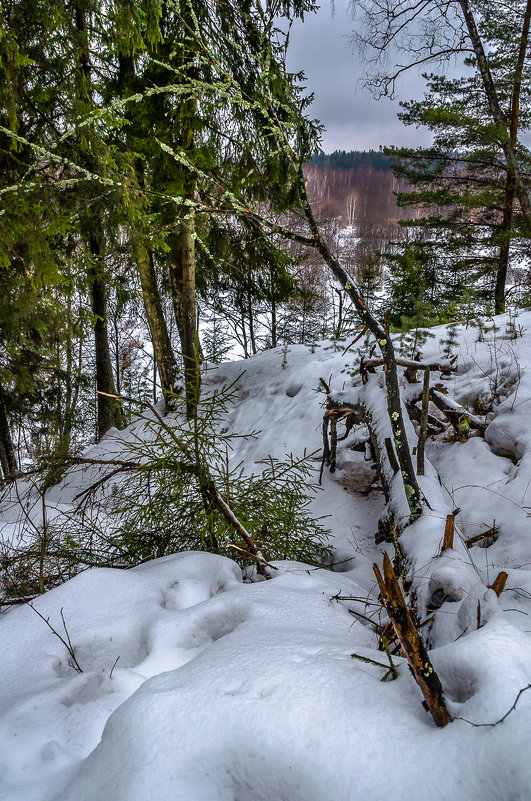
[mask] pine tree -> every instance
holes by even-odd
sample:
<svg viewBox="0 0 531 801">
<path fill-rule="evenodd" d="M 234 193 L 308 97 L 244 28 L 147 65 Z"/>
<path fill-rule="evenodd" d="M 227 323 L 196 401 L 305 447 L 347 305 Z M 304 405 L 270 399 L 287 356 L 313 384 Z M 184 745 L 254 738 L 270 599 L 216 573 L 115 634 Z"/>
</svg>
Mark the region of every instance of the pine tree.
<svg viewBox="0 0 531 801">
<path fill-rule="evenodd" d="M 406 124 L 426 125 L 434 134 L 433 144 L 428 148 L 390 148 L 385 151 L 391 158 L 395 175 L 408 180 L 411 190 L 398 194 L 398 205 L 417 209 L 416 215 L 401 224 L 424 231 L 425 251 L 430 251 L 430 259 L 437 262 L 436 274 L 438 311 L 443 314 L 450 301 L 459 304 L 465 288 L 475 286 L 478 306 L 495 307 L 497 312 L 503 311 L 505 282 L 511 240 L 515 245 L 523 232 L 518 230 L 519 216 L 513 214 L 514 192 L 508 204 L 506 188 L 511 174 L 503 167 L 503 154 L 496 129 L 492 124 L 476 77 L 451 79 L 433 75 L 427 77 L 429 91 L 423 100 L 404 103 L 405 110 L 400 116 Z M 530 120 L 527 110 L 521 117 L 520 127 L 525 128 Z M 513 245 L 512 259 L 516 260 L 522 256 Z M 527 157 L 525 148 L 520 148 L 521 164 Z"/>
<path fill-rule="evenodd" d="M 514 0 L 498 5 L 482 0 L 471 5 L 470 0 L 459 0 L 441 7 L 435 0 L 427 0 L 422 9 L 424 25 L 418 26 L 418 5 L 414 2 L 388 3 L 385 8 L 370 1 L 356 4 L 359 11 L 357 38 L 359 44 L 375 53 L 375 68 L 366 80 L 378 96 L 393 93 L 396 80 L 406 69 L 420 64 L 435 63 L 466 53 L 465 65 L 473 69 L 472 77 L 450 82 L 436 75 L 428 76 L 432 92 L 418 104 L 406 104 L 405 120 L 427 125 L 435 132 L 436 141 L 433 150 L 395 152 L 405 163 L 405 174 L 410 173 L 413 181 L 420 181 L 418 196 L 412 202 L 423 203 L 422 192 L 426 192 L 424 199 L 435 208 L 441 203 L 444 212 L 426 219 L 426 225 L 443 228 L 448 217 L 447 230 L 463 232 L 463 242 L 453 239 L 458 251 L 466 254 L 462 266 L 481 275 L 497 272 L 489 290 L 497 311 L 504 309 L 504 291 L 511 240 L 519 236 L 529 237 L 531 230 L 531 205 L 527 176 L 528 156 L 518 137 L 519 131 L 528 127 L 528 49 L 531 0 Z M 396 64 L 389 59 L 392 48 Z"/>
</svg>

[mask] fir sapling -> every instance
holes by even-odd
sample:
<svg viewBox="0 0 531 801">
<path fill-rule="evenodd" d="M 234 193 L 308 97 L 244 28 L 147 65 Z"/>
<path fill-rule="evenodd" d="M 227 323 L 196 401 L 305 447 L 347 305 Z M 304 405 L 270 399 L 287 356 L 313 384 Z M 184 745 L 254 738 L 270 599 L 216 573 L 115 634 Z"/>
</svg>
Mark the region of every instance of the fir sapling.
<svg viewBox="0 0 531 801">
<path fill-rule="evenodd" d="M 290 455 L 281 460 L 271 457 L 257 464 L 257 469 L 251 473 L 245 464 L 231 465 L 229 456 L 234 438 L 252 438 L 256 432 L 240 435 L 227 430 L 227 409 L 233 398 L 233 385 L 200 399 L 197 412 L 189 422 L 178 412 L 163 421 L 141 414 L 142 431 L 128 447 L 130 462 L 143 465 L 117 484 L 109 505 L 112 520 L 116 521 L 112 537 L 121 555 L 132 563 L 178 551 L 195 549 L 212 551 L 236 558 L 244 551 L 250 556 L 248 548 L 215 501 L 215 491 L 249 534 L 258 549 L 266 559 L 293 559 L 318 564 L 329 555 L 326 544 L 327 530 L 310 515 L 309 506 L 317 487 L 312 478 L 312 457 L 305 453 L 300 459 Z"/>
</svg>

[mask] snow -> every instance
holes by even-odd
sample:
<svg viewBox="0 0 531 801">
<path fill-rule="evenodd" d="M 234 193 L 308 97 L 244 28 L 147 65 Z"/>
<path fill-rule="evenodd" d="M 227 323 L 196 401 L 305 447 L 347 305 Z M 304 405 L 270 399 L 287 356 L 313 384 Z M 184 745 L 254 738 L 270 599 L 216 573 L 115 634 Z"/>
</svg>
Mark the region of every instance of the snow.
<svg viewBox="0 0 531 801">
<path fill-rule="evenodd" d="M 370 486 L 375 474 L 363 454 L 349 447 L 362 430 L 338 445 L 337 473 L 324 472 L 322 488 L 312 505 L 316 515 L 329 514 L 335 570 L 277 561 L 273 580 L 249 582 L 234 561 L 207 553 L 179 553 L 128 570 L 92 568 L 25 605 L 0 609 L 0 799 L 7 801 L 292 801 L 426 801 L 527 801 L 531 796 L 531 763 L 527 751 L 531 730 L 531 650 L 531 524 L 531 369 L 531 312 L 520 314 L 523 338 L 504 339 L 505 316 L 496 320 L 501 328 L 478 343 L 475 329 L 458 329 L 458 373 L 445 383 L 450 396 L 486 422 L 486 433 L 460 444 L 447 434 L 428 439 L 426 475 L 419 481 L 431 508 L 400 537 L 414 600 L 454 721 L 440 731 L 422 707 L 422 697 L 402 657 L 395 656 L 399 679 L 382 682 L 387 669 L 352 658 L 352 653 L 386 664 L 386 654 L 378 650 L 378 627 L 388 621 L 378 602 L 372 565 L 394 546 L 373 539 L 385 509 L 383 494 Z M 222 364 L 205 376 L 208 392 L 236 380 L 237 402 L 231 407 L 226 424 L 234 431 L 262 430 L 255 439 L 236 440 L 232 460 L 250 465 L 268 455 L 313 451 L 319 468 L 324 394 L 317 393 L 320 375 L 345 399 L 377 390 L 378 376 L 364 389 L 355 373 L 356 352 L 345 356 L 326 342 L 314 352 L 300 345 L 263 352 L 249 361 Z M 47 495 L 47 517 L 59 524 L 75 503 L 75 496 L 97 479 L 98 467 L 72 469 Z M 148 435 L 139 422 L 86 450 L 90 458 L 120 457 L 128 441 Z M 3 550 L 31 537 L 14 500 L 1 506 Z M 41 520 L 41 502 L 28 481 L 17 486 L 32 522 Z M 446 515 L 458 508 L 454 548 L 440 553 Z M 440 358 L 439 342 L 447 335 L 441 326 L 423 350 L 425 362 Z M 497 540 L 467 547 L 464 541 L 490 528 L 495 520 Z M 502 569 L 509 575 L 499 599 L 489 586 Z M 497 722 L 510 710 L 522 689 L 516 708 L 497 726 L 471 725 Z M 71 642 L 80 673 L 66 645 Z"/>
</svg>

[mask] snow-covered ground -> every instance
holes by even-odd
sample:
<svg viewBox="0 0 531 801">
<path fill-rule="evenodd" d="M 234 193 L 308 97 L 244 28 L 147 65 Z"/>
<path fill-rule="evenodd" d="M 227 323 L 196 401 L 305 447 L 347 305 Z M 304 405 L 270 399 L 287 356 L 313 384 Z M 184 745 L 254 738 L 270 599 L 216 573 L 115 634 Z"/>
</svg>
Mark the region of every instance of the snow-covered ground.
<svg viewBox="0 0 531 801">
<path fill-rule="evenodd" d="M 272 581 L 243 582 L 240 567 L 226 558 L 205 553 L 179 553 L 127 570 L 91 568 L 27 605 L 0 609 L 0 798 L 9 801 L 360 801 L 450 801 L 528 801 L 531 797 L 531 714 L 531 622 L 531 425 L 531 314 L 518 317 L 523 335 L 513 340 L 504 337 L 506 318 L 497 318 L 499 329 L 478 342 L 476 329 L 458 330 L 458 373 L 445 383 L 451 397 L 471 410 L 488 409 L 485 437 L 474 436 L 462 444 L 446 433 L 428 442 L 429 464 L 421 484 L 431 508 L 400 539 L 421 622 L 433 618 L 422 628 L 455 721 L 439 731 L 422 706 L 422 697 L 402 658 L 397 655 L 398 680 L 382 682 L 387 669 L 352 658 L 352 653 L 386 664 L 376 628 L 387 620 L 380 607 L 372 567 L 392 545 L 376 545 L 374 536 L 385 505 L 382 492 L 370 487 L 375 475 L 362 453 L 351 448 L 355 433 L 339 445 L 337 473 L 326 472 L 313 506 L 316 515 L 327 514 L 334 552 L 333 570 L 279 561 Z M 302 346 L 267 351 L 246 362 L 225 363 L 208 373 L 205 384 L 212 389 L 237 380 L 237 397 L 226 424 L 234 431 L 262 430 L 257 439 L 236 441 L 233 459 L 251 464 L 261 458 L 320 449 L 324 394 L 318 394 L 320 376 L 347 396 L 360 390 L 357 350 L 344 355 L 326 343 L 314 351 Z M 80 490 L 94 481 L 94 471 L 77 469 L 47 493 L 48 514 L 59 520 Z M 92 459 L 121 452 L 138 428 L 104 440 L 86 452 Z M 21 530 L 15 503 L 1 508 L 4 540 L 18 542 Z M 455 548 L 440 553 L 446 515 L 458 508 Z M 485 549 L 483 540 L 468 548 L 464 542 L 496 524 L 499 538 Z M 423 348 L 424 361 L 439 359 L 443 328 Z M 500 598 L 488 587 L 502 569 L 509 575 Z M 28 514 L 37 522 L 41 503 L 37 497 Z M 519 699 L 515 709 L 497 726 L 473 726 L 498 722 Z"/>
</svg>

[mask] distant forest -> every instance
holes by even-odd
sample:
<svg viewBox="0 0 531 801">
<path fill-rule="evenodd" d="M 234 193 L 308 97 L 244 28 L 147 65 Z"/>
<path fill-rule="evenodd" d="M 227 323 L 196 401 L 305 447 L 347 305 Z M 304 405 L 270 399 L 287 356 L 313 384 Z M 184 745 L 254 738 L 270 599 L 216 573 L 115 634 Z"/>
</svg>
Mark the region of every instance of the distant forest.
<svg viewBox="0 0 531 801">
<path fill-rule="evenodd" d="M 390 171 L 390 160 L 383 152 L 371 150 L 367 151 L 351 151 L 337 150 L 330 154 L 319 153 L 313 156 L 309 163 L 321 169 L 326 168 L 335 168 L 346 170 L 364 168 L 371 168 L 374 170 Z"/>
<path fill-rule="evenodd" d="M 321 217 L 341 218 L 344 226 L 383 225 L 391 225 L 394 232 L 387 231 L 392 239 L 402 237 L 396 229 L 398 220 L 408 216 L 404 209 L 399 209 L 396 204 L 396 192 L 403 192 L 409 187 L 405 178 L 396 178 L 391 171 L 389 159 L 380 151 L 338 151 L 328 154 L 317 154 L 305 166 L 304 170 L 307 181 L 308 194 Z"/>
</svg>

